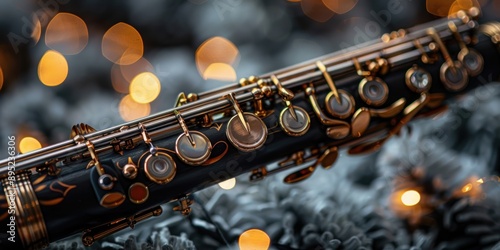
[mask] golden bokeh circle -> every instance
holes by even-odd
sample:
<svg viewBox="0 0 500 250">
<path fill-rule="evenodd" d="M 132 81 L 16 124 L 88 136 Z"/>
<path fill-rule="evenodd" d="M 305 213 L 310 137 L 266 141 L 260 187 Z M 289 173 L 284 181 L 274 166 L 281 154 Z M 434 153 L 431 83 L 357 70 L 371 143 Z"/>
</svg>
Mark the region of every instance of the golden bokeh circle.
<svg viewBox="0 0 500 250">
<path fill-rule="evenodd" d="M 421 197 L 419 193 L 417 191 L 413 190 L 406 190 L 401 196 L 401 202 L 406 206 L 413 206 L 417 205 L 420 201 Z"/>
<path fill-rule="evenodd" d="M 38 76 L 40 80 L 44 85 L 49 86 L 56 86 L 61 84 L 66 78 L 68 74 L 68 64 L 64 56 L 58 52 L 53 50 L 48 50 L 42 57 L 38 65 Z"/>
<path fill-rule="evenodd" d="M 134 63 L 140 59 L 143 55 L 144 46 L 142 38 L 140 34 L 135 28 L 128 24 L 121 22 L 116 24 L 107 30 L 103 37 L 101 46 L 102 48 L 102 53 L 105 58 L 114 63 L 122 65 L 128 65 Z"/>
<path fill-rule="evenodd" d="M 153 101 L 157 98 L 159 94 L 161 89 L 161 85 L 159 80 L 156 75 L 150 72 L 143 72 L 134 77 L 130 85 L 129 92 L 133 100 L 138 103 L 149 103 Z"/>
<path fill-rule="evenodd" d="M 36 139 L 32 137 L 26 137 L 22 138 L 19 144 L 19 151 L 22 153 L 26 153 L 34 150 L 39 149 L 42 147 L 41 143 Z"/>
<path fill-rule="evenodd" d="M 270 243 L 270 237 L 264 231 L 257 229 L 249 229 L 241 234 L 239 238 L 238 242 L 240 249 L 241 250 L 265 250 L 269 249 Z"/>
<path fill-rule="evenodd" d="M 61 53 L 67 55 L 72 55 L 80 53 L 86 46 L 88 42 L 88 30 L 84 21 L 79 17 L 73 14 L 60 12 L 48 23 L 45 35 L 45 42 L 48 47 Z"/>
<path fill-rule="evenodd" d="M 239 51 L 237 47 L 230 41 L 223 37 L 217 36 L 206 40 L 199 46 L 195 54 L 195 59 L 197 68 L 200 75 L 205 79 L 209 79 L 226 80 L 229 78 L 233 79 L 232 75 L 233 75 L 232 71 L 234 71 L 233 67 L 238 63 L 239 57 Z M 231 77 L 225 77 L 219 74 L 221 69 L 225 70 L 229 69 L 229 73 Z M 206 73 L 207 69 L 212 65 L 211 73 Z M 218 67 L 221 65 L 226 65 L 222 67 Z M 215 78 L 211 78 L 211 76 L 216 76 Z"/>
<path fill-rule="evenodd" d="M 224 81 L 236 81 L 237 77 L 236 73 L 234 69 L 231 65 L 224 63 L 211 63 L 206 69 L 203 74 L 203 78 L 206 80 L 210 79 Z"/>
</svg>

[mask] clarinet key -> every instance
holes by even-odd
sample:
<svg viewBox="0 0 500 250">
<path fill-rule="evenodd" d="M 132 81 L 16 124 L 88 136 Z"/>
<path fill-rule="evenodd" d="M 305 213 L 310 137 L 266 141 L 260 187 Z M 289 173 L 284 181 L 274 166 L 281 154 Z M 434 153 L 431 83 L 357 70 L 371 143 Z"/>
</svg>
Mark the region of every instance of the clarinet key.
<svg viewBox="0 0 500 250">
<path fill-rule="evenodd" d="M 247 152 L 256 150 L 263 146 L 267 137 L 267 128 L 263 121 L 258 117 L 251 113 L 244 113 L 244 118 L 249 128 L 248 132 L 241 121 L 237 116 L 232 117 L 227 125 L 226 135 L 229 140 L 233 146 L 242 151 Z"/>
<path fill-rule="evenodd" d="M 472 48 L 468 48 L 463 40 L 461 35 L 459 34 L 458 29 L 454 22 L 450 21 L 449 20 L 448 25 L 450 30 L 453 34 L 459 45 L 461 49 L 458 55 L 458 59 L 463 65 L 467 71 L 470 76 L 477 76 L 482 72 L 484 64 L 484 60 L 481 54 Z"/>
<path fill-rule="evenodd" d="M 373 117 L 390 118 L 395 116 L 400 113 L 405 108 L 406 100 L 405 98 L 400 98 L 388 107 L 381 109 L 369 109 L 370 115 Z"/>
<path fill-rule="evenodd" d="M 148 199 L 149 195 L 149 190 L 147 186 L 142 183 L 138 182 L 136 182 L 129 187 L 128 192 L 128 196 L 130 201 L 135 204 L 141 204 L 145 202 Z"/>
<path fill-rule="evenodd" d="M 351 133 L 353 137 L 358 137 L 362 136 L 368 127 L 370 123 L 371 119 L 371 117 L 369 109 L 363 107 L 359 109 L 358 109 L 353 116 L 351 123 L 351 129 L 352 127 Z"/>
<path fill-rule="evenodd" d="M 281 111 L 279 118 L 280 124 L 285 133 L 291 136 L 300 136 L 305 134 L 308 130 L 310 126 L 310 119 L 308 114 L 302 107 L 294 106 L 291 102 L 294 96 L 293 92 L 283 87 L 278 79 L 275 75 L 271 75 L 271 79 L 274 83 L 278 90 L 278 94 L 281 96 L 282 100 L 286 107 Z"/>
<path fill-rule="evenodd" d="M 389 90 L 387 84 L 381 79 L 377 77 L 368 76 L 361 81 L 358 88 L 358 91 L 361 98 L 366 104 L 375 106 L 379 106 L 385 103 L 388 98 L 389 94 Z"/>
<path fill-rule="evenodd" d="M 266 140 L 268 132 L 265 123 L 255 114 L 242 111 L 233 93 L 226 95 L 226 97 L 230 102 L 233 106 L 237 114 L 230 119 L 227 125 L 226 135 L 229 140 L 233 146 L 242 151 L 247 152 L 253 151 L 258 149 L 262 147 Z"/>
<path fill-rule="evenodd" d="M 147 177 L 152 181 L 158 184 L 165 184 L 171 181 L 175 177 L 176 173 L 176 166 L 175 162 L 169 154 L 160 151 L 155 154 L 150 154 L 144 161 L 144 171 Z"/>
<path fill-rule="evenodd" d="M 128 163 L 122 168 L 122 173 L 126 179 L 134 179 L 136 178 L 138 173 L 138 169 L 137 167 L 132 160 L 130 156 L 128 159 Z"/>
<path fill-rule="evenodd" d="M 464 67 L 460 61 L 453 61 L 449 53 L 449 52 L 435 28 L 427 28 L 427 34 L 437 43 L 445 61 L 442 65 L 440 69 L 440 79 L 446 89 L 456 92 L 462 90 L 467 86 L 468 82 L 468 75 L 467 71 Z"/>
<path fill-rule="evenodd" d="M 446 89 L 456 92 L 463 90 L 467 86 L 468 82 L 468 74 L 466 70 L 463 66 L 459 61 L 455 61 L 451 66 L 446 63 L 443 64 L 440 70 L 440 78 Z"/>
<path fill-rule="evenodd" d="M 293 111 L 288 107 L 284 108 L 280 114 L 280 124 L 285 133 L 291 136 L 300 136 L 305 134 L 308 130 L 310 126 L 310 118 L 308 114 L 304 109 L 300 107 L 294 106 Z M 294 111 L 295 115 L 292 115 L 293 113 Z"/>
<path fill-rule="evenodd" d="M 338 125 L 330 127 L 327 128 L 326 132 L 327 136 L 333 139 L 338 139 L 336 140 L 342 139 L 348 136 L 350 131 L 350 127 L 347 123 L 347 125 Z"/>
<path fill-rule="evenodd" d="M 93 188 L 98 201 L 101 206 L 107 208 L 114 208 L 120 206 L 126 199 L 122 188 L 116 177 L 117 175 L 111 167 L 105 165 L 101 165 L 101 168 L 107 171 L 103 174 L 99 173 L 99 171 L 95 167 L 91 169 L 90 174 L 90 178 L 91 184 Z"/>
<path fill-rule="evenodd" d="M 426 92 L 430 89 L 432 81 L 432 77 L 429 72 L 421 68 L 416 65 L 415 64 L 412 68 L 408 69 L 405 75 L 405 82 L 408 88 L 414 92 L 419 93 Z"/>
<path fill-rule="evenodd" d="M 184 133 L 179 136 L 176 141 L 175 145 L 175 149 L 177 154 L 182 161 L 186 163 L 191 165 L 196 166 L 203 164 L 210 156 L 212 150 L 212 146 L 210 140 L 202 133 L 198 131 L 189 131 L 185 122 L 180 113 L 176 109 L 174 112 L 177 119 Z"/>
<path fill-rule="evenodd" d="M 332 115 L 342 119 L 346 118 L 350 116 L 354 113 L 355 107 L 355 101 L 353 97 L 347 92 L 343 90 L 338 90 L 339 98 L 336 98 L 333 93 L 334 92 L 329 92 L 325 99 L 326 108 L 328 112 Z"/>
<path fill-rule="evenodd" d="M 212 148 L 211 142 L 205 135 L 200 132 L 196 131 L 191 131 L 190 134 L 192 138 L 195 143 L 194 144 L 190 143 L 190 142 L 185 134 L 180 135 L 177 140 L 175 149 L 177 154 L 182 161 L 193 166 L 197 166 L 202 164 L 209 158 Z"/>
<path fill-rule="evenodd" d="M 325 151 L 320 159 L 320 163 L 323 168 L 326 169 L 330 169 L 336 161 L 338 157 L 338 149 L 335 145 L 334 147 L 329 148 L 326 150 Z"/>
</svg>

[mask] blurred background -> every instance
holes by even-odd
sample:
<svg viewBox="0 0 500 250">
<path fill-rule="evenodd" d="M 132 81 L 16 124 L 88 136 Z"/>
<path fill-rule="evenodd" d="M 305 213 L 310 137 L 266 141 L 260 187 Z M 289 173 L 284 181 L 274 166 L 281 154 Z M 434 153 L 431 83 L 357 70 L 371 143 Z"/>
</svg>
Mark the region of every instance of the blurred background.
<svg viewBox="0 0 500 250">
<path fill-rule="evenodd" d="M 282 0 L 278 1 L 206 0 L 171 1 L 151 0 L 138 1 L 2 0 L 0 4 L 0 158 L 7 158 L 7 136 L 15 135 L 19 153 L 23 153 L 69 139 L 71 125 L 86 123 L 99 130 L 171 108 L 179 92 L 202 92 L 237 81 L 242 77 L 261 74 L 378 38 L 385 32 L 409 27 L 452 14 L 459 10 L 476 6 L 482 9 L 481 21 L 500 20 L 500 0 L 396 0 L 380 1 L 358 0 Z M 499 215 L 500 200 L 491 199 L 479 206 L 475 206 L 478 197 L 500 197 L 498 185 L 486 194 L 480 186 L 484 183 L 498 183 L 499 122 L 500 88 L 490 90 L 491 100 L 481 100 L 474 108 L 457 102 L 444 118 L 430 122 L 426 120 L 413 122 L 414 134 L 391 140 L 381 152 L 363 157 L 349 157 L 343 152 L 334 170 L 325 174 L 317 173 L 301 184 L 292 186 L 282 184 L 282 176 L 268 178 L 257 185 L 248 183 L 246 175 L 198 193 L 199 205 L 188 220 L 168 209 L 161 219 L 147 222 L 138 229 L 110 237 L 95 245 L 95 249 L 151 249 L 155 246 L 171 249 L 266 249 L 269 244 L 275 249 L 492 249 L 500 249 Z M 437 134 L 447 139 L 416 152 L 410 149 Z M 58 249 L 82 247 L 77 238 L 51 245 Z M 438 200 L 439 207 L 430 207 L 420 201 Z M 457 116 L 462 120 L 458 126 L 450 128 Z"/>
</svg>

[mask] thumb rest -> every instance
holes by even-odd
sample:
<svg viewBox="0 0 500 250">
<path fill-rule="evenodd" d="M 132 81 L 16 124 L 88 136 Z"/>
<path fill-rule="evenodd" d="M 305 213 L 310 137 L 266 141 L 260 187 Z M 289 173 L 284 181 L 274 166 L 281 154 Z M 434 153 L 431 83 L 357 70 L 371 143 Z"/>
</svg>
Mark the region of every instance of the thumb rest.
<svg viewBox="0 0 500 250">
<path fill-rule="evenodd" d="M 70 140 L 1 161 L 0 166 L 4 194 L 0 200 L 0 219 L 7 224 L 10 217 L 15 215 L 17 231 L 16 236 L 25 248 L 43 248 L 51 242 L 83 231 L 82 241 L 87 247 L 99 239 L 128 227 L 133 227 L 137 222 L 162 213 L 161 204 L 172 201 L 179 202 L 175 209 L 186 215 L 190 214 L 192 201 L 188 194 L 249 171 L 252 182 L 270 175 L 296 168 L 283 179 L 287 183 L 295 183 L 310 177 L 319 165 L 326 169 L 331 168 L 338 156 L 339 148 L 347 148 L 349 154 L 363 154 L 375 151 L 415 117 L 435 115 L 446 109 L 444 101 L 499 77 L 500 73 L 494 67 L 499 65 L 500 23 L 491 23 L 480 26 L 474 19 L 480 14 L 476 7 L 467 12 L 459 11 L 454 19 L 438 20 L 406 30 L 401 30 L 383 35 L 381 39 L 361 45 L 355 50 L 341 51 L 261 76 L 241 79 L 239 83 L 199 94 L 180 93 L 172 109 L 98 132 L 86 123 L 73 126 Z M 278 161 L 277 167 L 270 169 L 264 165 Z M 15 173 L 11 164 L 15 160 Z"/>
</svg>

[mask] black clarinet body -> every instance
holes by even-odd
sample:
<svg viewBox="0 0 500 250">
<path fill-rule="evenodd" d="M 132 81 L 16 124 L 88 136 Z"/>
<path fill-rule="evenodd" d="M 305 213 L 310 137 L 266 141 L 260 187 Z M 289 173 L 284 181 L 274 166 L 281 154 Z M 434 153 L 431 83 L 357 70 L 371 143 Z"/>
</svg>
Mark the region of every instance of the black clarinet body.
<svg viewBox="0 0 500 250">
<path fill-rule="evenodd" d="M 463 19 L 440 20 L 393 37 L 386 37 L 367 45 L 363 54 L 356 50 L 333 53 L 333 55 L 252 79 L 247 79 L 234 86 L 181 99 L 177 111 L 171 111 L 101 132 L 77 133 L 67 145 L 47 149 L 43 155 L 54 155 L 47 159 L 38 160 L 40 153 L 28 154 L 15 173 L 10 176 L 7 161 L 2 161 L 3 187 L 0 191 L 0 225 L 8 227 L 0 232 L 9 232 L 11 220 L 15 222 L 15 245 L 27 248 L 41 248 L 54 241 L 79 233 L 85 245 L 90 245 L 101 238 L 161 213 L 160 205 L 172 201 L 178 202 L 176 209 L 187 215 L 190 211 L 191 193 L 245 173 L 250 173 L 251 180 L 257 181 L 272 173 L 290 170 L 309 162 L 332 165 L 338 149 L 346 147 L 351 154 L 368 153 L 379 148 L 385 139 L 395 134 L 411 119 L 418 116 L 434 115 L 444 110 L 446 100 L 474 89 L 500 77 L 500 52 L 495 40 L 500 38 L 500 25 L 488 24 L 478 28 L 476 22 L 471 20 Z M 454 35 L 453 27 L 457 28 L 457 34 L 465 40 L 470 51 L 476 51 L 481 57 L 466 58 L 458 65 L 458 54 L 464 49 Z M 293 183 L 306 179 L 309 173 L 304 169 L 286 176 L 284 182 Z M 10 234 L 0 240 L 2 245 L 11 246 Z M 276 169 L 267 169 L 265 164 L 281 161 Z M 209 144 L 209 155 L 192 149 L 203 149 L 204 144 Z M 351 107 L 328 105 L 332 102 L 339 102 Z M 472 70 L 476 65 L 481 63 L 479 72 Z M 256 132 L 252 130 L 260 126 L 265 129 Z M 15 157 L 16 163 L 21 163 L 23 158 Z M 245 131 L 245 120 L 251 131 Z M 460 74 L 468 81 L 463 83 Z"/>
</svg>

